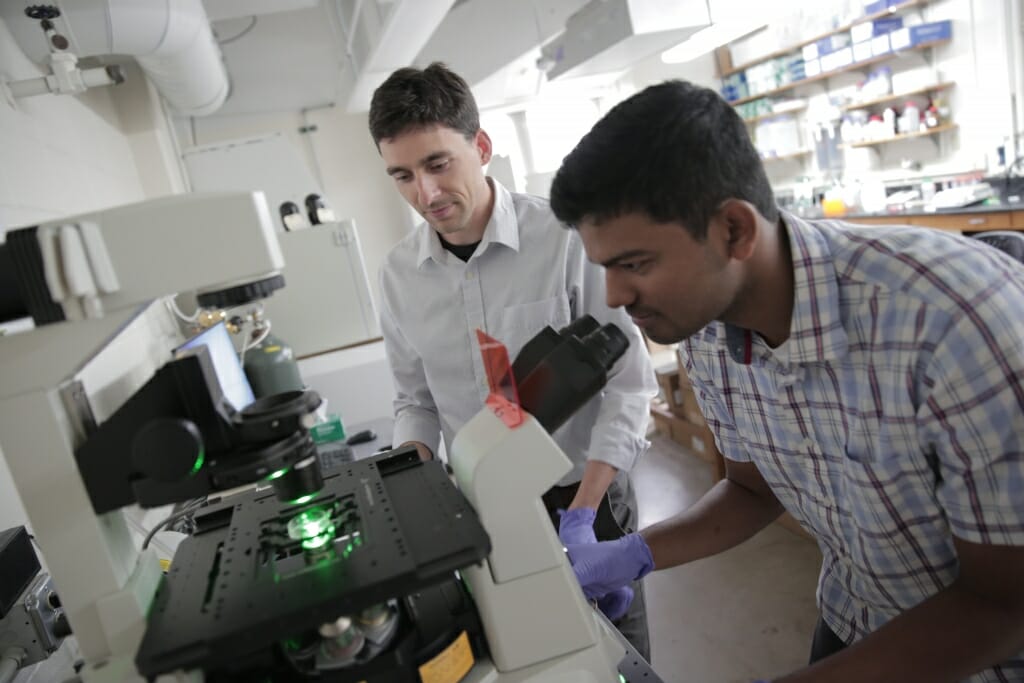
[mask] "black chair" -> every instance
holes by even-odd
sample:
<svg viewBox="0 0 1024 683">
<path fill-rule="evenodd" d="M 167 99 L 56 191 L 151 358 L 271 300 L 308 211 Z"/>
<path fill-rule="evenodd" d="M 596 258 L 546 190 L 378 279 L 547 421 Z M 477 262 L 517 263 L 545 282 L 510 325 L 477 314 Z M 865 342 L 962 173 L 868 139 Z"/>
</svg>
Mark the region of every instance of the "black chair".
<svg viewBox="0 0 1024 683">
<path fill-rule="evenodd" d="M 1024 233 L 1013 231 L 992 231 L 974 235 L 975 238 L 1000 250 L 1024 264 Z"/>
</svg>

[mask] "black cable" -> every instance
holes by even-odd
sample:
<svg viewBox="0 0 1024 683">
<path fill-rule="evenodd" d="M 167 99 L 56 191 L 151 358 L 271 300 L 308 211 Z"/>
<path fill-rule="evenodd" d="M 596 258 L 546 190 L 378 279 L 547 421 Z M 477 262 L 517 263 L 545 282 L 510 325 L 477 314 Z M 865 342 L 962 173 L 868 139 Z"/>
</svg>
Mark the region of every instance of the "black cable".
<svg viewBox="0 0 1024 683">
<path fill-rule="evenodd" d="M 161 530 L 171 524 L 194 513 L 205 502 L 206 498 L 201 498 L 187 504 L 181 509 L 173 513 L 161 521 L 152 528 L 144 539 L 141 549 L 145 550 L 155 535 Z"/>
<path fill-rule="evenodd" d="M 219 45 L 224 45 L 232 43 L 240 39 L 249 33 L 255 26 L 258 20 L 258 16 L 252 15 L 250 24 L 244 29 L 236 35 L 226 39 L 217 41 Z"/>
</svg>

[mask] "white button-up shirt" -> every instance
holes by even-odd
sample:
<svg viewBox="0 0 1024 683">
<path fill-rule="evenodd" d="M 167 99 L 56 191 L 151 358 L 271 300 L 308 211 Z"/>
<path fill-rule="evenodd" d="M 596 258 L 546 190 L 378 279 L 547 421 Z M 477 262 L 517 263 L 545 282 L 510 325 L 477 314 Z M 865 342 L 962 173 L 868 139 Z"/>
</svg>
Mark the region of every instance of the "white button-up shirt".
<svg viewBox="0 0 1024 683">
<path fill-rule="evenodd" d="M 580 481 L 586 459 L 593 458 L 628 472 L 648 445 L 645 436 L 650 401 L 657 389 L 646 348 L 638 330 L 621 309 L 611 310 L 606 305 L 604 270 L 588 261 L 577 233 L 560 226 L 543 198 L 511 193 L 494 179 L 489 179 L 495 192 L 494 209 L 478 248 L 466 263 L 442 248 L 436 232 L 424 223 L 391 250 L 380 271 L 382 297 L 381 328 L 396 387 L 394 444 L 419 440 L 436 453 L 440 434 L 449 450 L 456 432 L 483 407 L 489 388 L 475 332 L 478 328 L 507 345 L 510 360 L 547 324 L 557 330 L 586 313 L 603 323 L 614 322 L 627 336 L 631 345 L 611 370 L 606 387 L 558 430 L 553 437 L 575 466 L 560 484 Z"/>
</svg>

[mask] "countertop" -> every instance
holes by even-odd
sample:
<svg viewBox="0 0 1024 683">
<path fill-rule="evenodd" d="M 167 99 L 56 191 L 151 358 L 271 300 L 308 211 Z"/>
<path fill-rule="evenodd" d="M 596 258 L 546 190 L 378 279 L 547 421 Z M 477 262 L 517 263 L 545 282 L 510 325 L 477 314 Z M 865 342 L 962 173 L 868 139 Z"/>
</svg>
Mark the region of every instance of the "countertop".
<svg viewBox="0 0 1024 683">
<path fill-rule="evenodd" d="M 1024 202 L 1008 203 L 999 202 L 990 204 L 980 204 L 964 207 L 957 207 L 932 211 L 917 209 L 895 212 L 857 213 L 846 214 L 838 218 L 845 219 L 870 218 L 912 216 L 957 215 L 1007 212 L 1017 210 L 1024 210 Z"/>
</svg>

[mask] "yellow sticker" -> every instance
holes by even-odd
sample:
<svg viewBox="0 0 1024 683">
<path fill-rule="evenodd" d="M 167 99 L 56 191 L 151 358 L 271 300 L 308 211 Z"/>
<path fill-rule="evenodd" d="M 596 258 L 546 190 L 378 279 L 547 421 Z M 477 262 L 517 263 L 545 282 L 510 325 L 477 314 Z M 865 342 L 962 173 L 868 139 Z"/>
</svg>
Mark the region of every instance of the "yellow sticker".
<svg viewBox="0 0 1024 683">
<path fill-rule="evenodd" d="M 467 634 L 464 630 L 447 648 L 418 669 L 422 683 L 455 683 L 463 678 L 470 670 L 475 662 Z"/>
<path fill-rule="evenodd" d="M 264 347 L 264 352 L 267 353 L 271 353 L 275 352 L 280 351 L 282 347 L 279 345 L 272 345 L 270 346 Z"/>
</svg>

